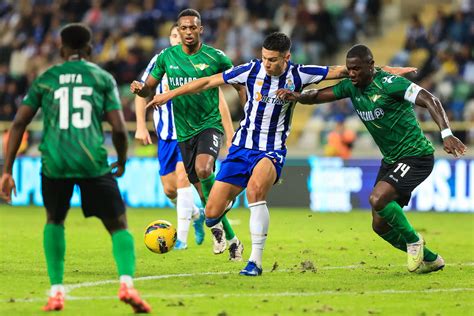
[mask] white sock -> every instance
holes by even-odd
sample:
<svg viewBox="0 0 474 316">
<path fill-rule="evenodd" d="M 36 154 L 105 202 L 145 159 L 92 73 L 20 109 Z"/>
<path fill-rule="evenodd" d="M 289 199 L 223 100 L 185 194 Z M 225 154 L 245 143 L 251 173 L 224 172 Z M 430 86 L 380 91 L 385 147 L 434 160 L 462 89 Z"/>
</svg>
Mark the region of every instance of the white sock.
<svg viewBox="0 0 474 316">
<path fill-rule="evenodd" d="M 178 220 L 177 231 L 177 239 L 182 242 L 187 243 L 188 234 L 192 216 L 194 203 L 193 200 L 193 190 L 191 186 L 183 188 L 177 188 L 177 216 Z"/>
<path fill-rule="evenodd" d="M 121 275 L 120 278 L 120 282 L 121 284 L 124 283 L 126 284 L 128 288 L 133 288 L 133 278 L 131 276 L 127 275 Z"/>
<path fill-rule="evenodd" d="M 260 268 L 262 264 L 262 259 L 263 251 L 267 237 L 268 230 L 270 217 L 268 209 L 265 201 L 260 201 L 253 203 L 249 204 L 250 212 L 250 231 L 251 235 L 252 247 L 251 254 L 249 260 L 255 262 Z"/>
<path fill-rule="evenodd" d="M 193 203 L 192 219 L 195 220 L 199 219 L 200 215 L 200 208 L 198 207 Z"/>
<path fill-rule="evenodd" d="M 52 285 L 50 291 L 50 295 L 51 297 L 55 296 L 58 292 L 65 294 L 65 289 L 63 284 L 54 284 L 56 285 Z"/>
<path fill-rule="evenodd" d="M 238 240 L 237 236 L 233 236 L 235 237 L 227 241 L 229 245 L 236 243 L 238 243 L 239 240 Z"/>
</svg>

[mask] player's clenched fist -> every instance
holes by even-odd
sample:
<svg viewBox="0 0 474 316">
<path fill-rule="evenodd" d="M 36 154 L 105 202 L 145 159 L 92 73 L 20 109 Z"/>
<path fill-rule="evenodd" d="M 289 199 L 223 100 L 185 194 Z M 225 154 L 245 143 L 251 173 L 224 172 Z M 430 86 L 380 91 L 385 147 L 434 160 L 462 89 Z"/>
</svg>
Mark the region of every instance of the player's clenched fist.
<svg viewBox="0 0 474 316">
<path fill-rule="evenodd" d="M 137 81 L 133 81 L 130 86 L 130 91 L 134 94 L 140 94 L 144 86 L 144 83 Z"/>
</svg>

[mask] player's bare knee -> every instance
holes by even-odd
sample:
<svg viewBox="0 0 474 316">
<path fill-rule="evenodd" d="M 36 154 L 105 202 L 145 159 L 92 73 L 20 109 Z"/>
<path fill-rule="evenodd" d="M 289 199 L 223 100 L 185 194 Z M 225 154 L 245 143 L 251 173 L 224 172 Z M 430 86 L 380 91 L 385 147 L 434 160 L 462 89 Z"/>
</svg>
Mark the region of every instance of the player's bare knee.
<svg viewBox="0 0 474 316">
<path fill-rule="evenodd" d="M 385 206 L 385 204 L 384 200 L 381 195 L 376 193 L 372 192 L 369 198 L 369 202 L 373 209 L 378 212 L 378 211 L 382 210 Z"/>
<path fill-rule="evenodd" d="M 219 209 L 215 207 L 216 206 L 211 203 L 209 203 L 206 205 L 205 212 L 205 216 L 208 218 L 215 218 L 219 217 L 221 213 Z"/>
<path fill-rule="evenodd" d="M 204 167 L 200 167 L 196 166 L 196 173 L 199 179 L 206 179 L 211 175 L 213 171 L 212 168 Z"/>
<path fill-rule="evenodd" d="M 249 183 L 248 187 L 247 188 L 247 197 L 249 201 L 256 202 L 260 201 L 265 200 L 266 196 L 266 194 L 264 186 L 258 183 L 253 182 L 255 183 Z"/>
</svg>

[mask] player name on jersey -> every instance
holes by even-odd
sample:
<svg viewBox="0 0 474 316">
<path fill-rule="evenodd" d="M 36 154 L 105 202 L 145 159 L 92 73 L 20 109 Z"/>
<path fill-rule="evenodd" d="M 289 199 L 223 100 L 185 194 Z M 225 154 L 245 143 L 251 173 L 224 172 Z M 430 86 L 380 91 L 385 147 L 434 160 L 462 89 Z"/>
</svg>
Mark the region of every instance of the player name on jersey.
<svg viewBox="0 0 474 316">
<path fill-rule="evenodd" d="M 62 84 L 78 83 L 82 84 L 83 83 L 82 76 L 81 74 L 61 74 L 59 77 L 59 83 Z"/>
</svg>

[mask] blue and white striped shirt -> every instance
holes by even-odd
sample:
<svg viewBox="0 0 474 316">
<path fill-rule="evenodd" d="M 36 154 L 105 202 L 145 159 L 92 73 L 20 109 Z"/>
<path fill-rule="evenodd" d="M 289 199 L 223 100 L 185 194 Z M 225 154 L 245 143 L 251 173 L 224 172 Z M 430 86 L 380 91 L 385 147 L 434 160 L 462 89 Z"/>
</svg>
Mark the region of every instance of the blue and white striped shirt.
<svg viewBox="0 0 474 316">
<path fill-rule="evenodd" d="M 157 136 L 162 140 L 177 140 L 176 130 L 174 122 L 173 107 L 171 99 L 164 105 L 154 110 L 153 116 L 154 124 Z M 141 78 L 141 82 L 145 82 L 148 76 L 152 70 L 155 65 L 158 54 L 157 53 L 150 61 L 143 74 Z M 169 87 L 168 82 L 166 74 L 162 79 L 160 84 L 156 87 L 156 94 L 160 94 L 169 91 Z"/>
<path fill-rule="evenodd" d="M 223 77 L 224 81 L 229 84 L 242 84 L 246 85 L 247 101 L 244 108 L 245 116 L 241 121 L 232 141 L 234 145 L 246 148 L 265 151 L 280 150 L 286 150 L 285 143 L 290 131 L 292 114 L 295 104 L 294 102 L 286 102 L 276 97 L 275 93 L 279 89 L 283 88 L 299 92 L 307 85 L 319 82 L 325 78 L 328 72 L 328 67 L 312 65 L 301 65 L 288 62 L 287 68 L 283 74 L 277 77 L 267 75 L 261 60 L 253 60 L 249 63 L 234 67 L 224 72 Z"/>
</svg>

